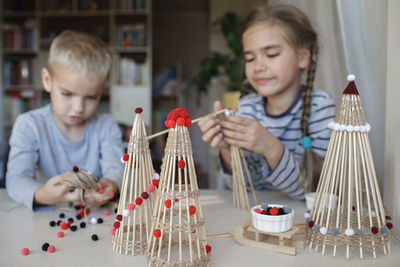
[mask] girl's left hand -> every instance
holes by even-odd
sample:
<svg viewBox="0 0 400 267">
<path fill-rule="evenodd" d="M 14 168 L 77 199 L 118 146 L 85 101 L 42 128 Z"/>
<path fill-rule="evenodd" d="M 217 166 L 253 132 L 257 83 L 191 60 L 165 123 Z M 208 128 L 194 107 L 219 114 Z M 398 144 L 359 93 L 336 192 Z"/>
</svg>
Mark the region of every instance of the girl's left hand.
<svg viewBox="0 0 400 267">
<path fill-rule="evenodd" d="M 260 154 L 264 155 L 275 143 L 277 138 L 264 127 L 256 120 L 248 118 L 236 116 L 229 116 L 225 121 L 221 122 L 223 128 L 224 140 L 228 143 L 254 152 Z"/>
</svg>

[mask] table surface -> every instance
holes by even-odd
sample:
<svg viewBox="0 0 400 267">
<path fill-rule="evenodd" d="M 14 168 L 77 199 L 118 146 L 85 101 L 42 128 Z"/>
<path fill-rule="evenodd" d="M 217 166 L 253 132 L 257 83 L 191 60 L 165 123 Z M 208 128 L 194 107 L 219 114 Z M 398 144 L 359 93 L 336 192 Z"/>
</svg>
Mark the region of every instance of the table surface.
<svg viewBox="0 0 400 267">
<path fill-rule="evenodd" d="M 5 189 L 0 189 L 0 266 L 76 266 L 80 265 L 89 266 L 148 266 L 144 256 L 140 255 L 121 255 L 113 251 L 110 230 L 114 221 L 114 215 L 103 216 L 104 209 L 93 210 L 90 215 L 103 218 L 104 224 L 88 224 L 85 229 L 79 229 L 75 232 L 66 229 L 64 238 L 57 238 L 56 232 L 60 231 L 60 227 L 50 227 L 48 223 L 52 220 L 57 221 L 60 210 L 50 210 L 35 212 L 13 202 L 8 196 Z M 325 255 L 310 249 L 298 249 L 296 256 L 286 255 L 264 250 L 242 246 L 237 243 L 232 236 L 214 237 L 209 236 L 206 241 L 212 246 L 211 266 L 308 266 L 336 266 L 340 264 L 342 266 L 397 266 L 400 261 L 400 246 L 392 242 L 390 254 L 386 256 L 379 252 L 375 260 L 370 253 L 364 252 L 364 259 L 359 259 L 358 250 L 351 250 L 350 259 L 346 260 L 344 250 L 338 248 L 337 255 L 333 258 L 331 249 L 327 249 Z M 232 232 L 235 227 L 250 218 L 250 212 L 234 210 L 232 203 L 232 193 L 228 191 L 201 190 L 200 200 L 202 207 L 207 235 L 224 232 Z M 305 202 L 294 201 L 279 192 L 258 192 L 259 201 L 263 202 L 286 205 L 293 208 L 295 212 L 294 223 L 304 223 Z M 50 253 L 41 251 L 41 246 L 45 241 L 56 247 L 56 252 Z M 31 252 L 26 256 L 21 255 L 20 250 L 25 247 L 29 248 Z M 76 212 L 70 211 L 61 211 L 66 214 L 66 218 L 75 217 Z M 100 239 L 96 242 L 91 240 L 91 234 L 97 234 Z"/>
</svg>

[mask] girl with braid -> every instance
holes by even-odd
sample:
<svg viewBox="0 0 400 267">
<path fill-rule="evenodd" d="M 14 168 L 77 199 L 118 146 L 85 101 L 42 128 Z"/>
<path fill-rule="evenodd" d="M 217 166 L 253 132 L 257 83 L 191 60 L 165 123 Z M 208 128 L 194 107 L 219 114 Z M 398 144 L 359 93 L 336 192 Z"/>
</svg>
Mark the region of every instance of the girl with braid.
<svg viewBox="0 0 400 267">
<path fill-rule="evenodd" d="M 243 53 L 246 79 L 236 115 L 225 118 L 211 114 L 205 116 L 198 124 L 203 134 L 202 139 L 213 147 L 220 148 L 221 168 L 219 174 L 227 185 L 231 184 L 231 173 L 229 145 L 235 145 L 243 149 L 255 189 L 272 189 L 281 191 L 296 199 L 303 200 L 305 191 L 314 191 L 317 181 L 311 181 L 312 169 L 317 169 L 326 152 L 330 137 L 330 131 L 326 125 L 335 118 L 335 103 L 328 93 L 312 88 L 316 70 L 318 49 L 317 36 L 308 19 L 301 11 L 294 7 L 281 5 L 273 7 L 261 7 L 254 10 L 247 16 L 242 34 Z M 217 100 L 214 104 L 214 112 L 222 109 L 221 103 Z M 306 85 L 301 85 L 304 79 Z M 318 174 L 313 175 L 318 178 Z"/>
</svg>

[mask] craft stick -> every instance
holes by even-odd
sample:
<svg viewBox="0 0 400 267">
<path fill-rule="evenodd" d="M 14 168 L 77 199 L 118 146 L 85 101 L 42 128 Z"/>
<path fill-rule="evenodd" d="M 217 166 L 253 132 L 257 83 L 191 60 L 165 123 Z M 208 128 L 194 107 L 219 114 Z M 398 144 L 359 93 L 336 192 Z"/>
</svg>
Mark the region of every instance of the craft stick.
<svg viewBox="0 0 400 267">
<path fill-rule="evenodd" d="M 255 205 L 258 205 L 258 201 L 257 198 L 253 184 L 250 174 L 249 170 L 248 169 L 247 163 L 244 156 L 243 152 L 241 148 L 239 148 L 239 150 L 242 160 L 243 164 L 244 164 L 247 176 L 248 177 L 251 190 L 253 196 L 253 200 Z"/>
<path fill-rule="evenodd" d="M 167 133 L 170 129 L 170 128 L 167 129 L 162 131 L 149 136 L 146 138 L 149 140 L 159 136 Z M 219 111 L 218 111 L 213 114 L 217 115 L 223 113 L 229 109 L 224 109 Z M 192 120 L 192 124 L 196 123 L 201 120 L 204 116 L 199 118 L 198 118 L 194 120 Z"/>
<path fill-rule="evenodd" d="M 359 191 L 358 181 L 359 175 L 357 165 L 354 169 L 355 183 L 356 191 L 355 189 L 356 195 L 356 201 L 357 217 L 358 229 L 361 229 L 361 223 L 360 212 L 361 214 L 360 206 Z M 359 158 L 358 157 L 358 153 L 356 139 L 356 134 L 358 138 L 358 134 L 355 132 L 352 133 L 353 143 L 353 150 L 354 162 L 357 163 Z M 360 238 L 359 246 L 360 244 L 360 259 L 364 258 L 363 257 L 362 243 Z"/>
</svg>

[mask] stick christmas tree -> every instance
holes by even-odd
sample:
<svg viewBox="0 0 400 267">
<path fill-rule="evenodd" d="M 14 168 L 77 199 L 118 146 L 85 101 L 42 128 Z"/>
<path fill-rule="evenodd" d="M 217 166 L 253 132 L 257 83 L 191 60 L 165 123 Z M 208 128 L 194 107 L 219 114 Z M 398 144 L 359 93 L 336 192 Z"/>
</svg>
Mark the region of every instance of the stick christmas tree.
<svg viewBox="0 0 400 267">
<path fill-rule="evenodd" d="M 170 112 L 165 126 L 170 127 L 161 170 L 161 176 L 152 218 L 152 225 L 151 229 L 152 235 L 146 253 L 147 259 L 151 265 L 154 264 L 158 266 L 206 266 L 209 262 L 209 253 L 211 248 L 207 243 L 201 207 L 199 200 L 199 191 L 193 158 L 191 141 L 187 127 L 191 126 L 191 118 L 184 108 L 179 108 Z"/>
<path fill-rule="evenodd" d="M 150 232 L 152 209 L 152 199 L 149 194 L 153 192 L 158 184 L 158 179 L 153 179 L 154 174 L 146 131 L 141 108 L 136 108 L 136 114 L 128 146 L 127 152 L 122 159 L 125 163 L 125 167 L 116 219 L 114 226 L 110 233 L 114 234 L 113 243 L 114 249 L 120 253 L 130 254 L 140 253 L 142 255 L 147 247 L 147 243 L 150 237 Z"/>
<path fill-rule="evenodd" d="M 350 248 L 359 249 L 359 255 L 361 259 L 365 250 L 372 251 L 372 255 L 375 259 L 377 250 L 381 250 L 386 255 L 390 250 L 390 230 L 393 226 L 390 216 L 386 215 L 378 185 L 375 169 L 368 137 L 368 133 L 371 128 L 366 121 L 360 97 L 354 81 L 354 75 L 348 75 L 349 83 L 343 93 L 342 101 L 336 116 L 335 121 L 330 123 L 329 127 L 333 130 L 317 189 L 315 202 L 311 212 L 306 212 L 305 217 L 308 225 L 306 234 L 306 238 L 311 249 L 314 245 L 316 252 L 321 245 L 323 255 L 327 245 L 333 246 L 333 256 L 338 246 L 346 246 L 346 258 L 349 258 Z"/>
</svg>

